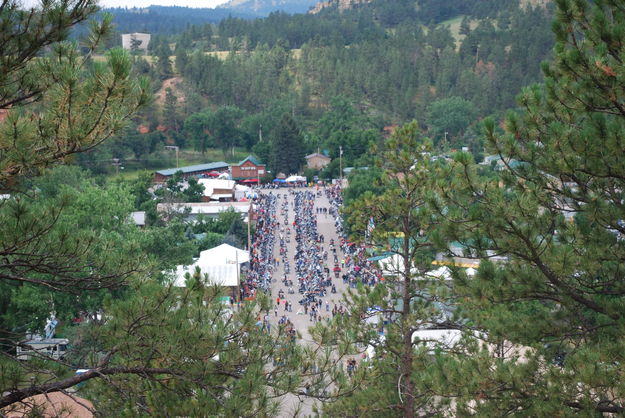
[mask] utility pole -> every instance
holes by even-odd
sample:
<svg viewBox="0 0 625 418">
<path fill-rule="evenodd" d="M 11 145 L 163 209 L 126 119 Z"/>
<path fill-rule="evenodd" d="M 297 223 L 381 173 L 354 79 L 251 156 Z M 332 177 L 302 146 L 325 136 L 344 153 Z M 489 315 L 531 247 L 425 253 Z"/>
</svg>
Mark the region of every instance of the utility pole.
<svg viewBox="0 0 625 418">
<path fill-rule="evenodd" d="M 343 184 L 343 178 L 342 161 L 342 157 L 343 153 L 342 146 L 339 146 L 339 150 L 340 150 L 339 154 L 340 164 L 340 185 L 342 188 Z"/>
<path fill-rule="evenodd" d="M 247 249 L 251 256 L 251 226 L 253 209 L 252 200 L 250 200 L 250 205 L 248 209 L 248 214 L 247 231 L 247 235 L 248 247 Z"/>
<path fill-rule="evenodd" d="M 175 150 L 176 160 L 176 168 L 179 168 L 179 146 L 166 146 L 163 148 L 171 150 Z"/>
<path fill-rule="evenodd" d="M 113 158 L 112 161 L 112 165 L 115 166 L 116 171 L 116 175 L 120 174 L 119 173 L 119 170 L 122 163 L 121 162 L 119 158 Z"/>
</svg>

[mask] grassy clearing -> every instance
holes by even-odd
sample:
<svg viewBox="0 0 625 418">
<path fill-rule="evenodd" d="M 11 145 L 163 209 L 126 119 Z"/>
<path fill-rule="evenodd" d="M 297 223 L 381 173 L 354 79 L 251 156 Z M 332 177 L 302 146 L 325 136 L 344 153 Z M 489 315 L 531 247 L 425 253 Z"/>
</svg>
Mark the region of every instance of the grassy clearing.
<svg viewBox="0 0 625 418">
<path fill-rule="evenodd" d="M 109 175 L 110 178 L 134 179 L 146 172 L 151 174 L 158 170 L 167 169 L 176 167 L 175 151 L 163 150 L 150 155 L 138 162 L 132 159 L 122 160 L 123 167 L 118 174 L 114 172 Z M 222 150 L 213 148 L 207 150 L 205 154 L 189 149 L 183 149 L 179 151 L 178 162 L 179 167 L 222 161 L 229 163 L 237 163 L 251 154 L 243 148 L 235 148 L 233 156 L 229 150 L 225 157 Z M 149 168 L 145 168 L 147 159 L 149 162 Z"/>
<path fill-rule="evenodd" d="M 451 33 L 455 40 L 456 48 L 457 49 L 459 48 L 461 43 L 466 36 L 461 34 L 460 33 L 460 29 L 461 23 L 465 15 L 460 15 L 442 22 L 439 25 L 448 27 Z M 469 19 L 469 25 L 472 31 L 478 26 L 479 22 L 478 20 Z"/>
</svg>

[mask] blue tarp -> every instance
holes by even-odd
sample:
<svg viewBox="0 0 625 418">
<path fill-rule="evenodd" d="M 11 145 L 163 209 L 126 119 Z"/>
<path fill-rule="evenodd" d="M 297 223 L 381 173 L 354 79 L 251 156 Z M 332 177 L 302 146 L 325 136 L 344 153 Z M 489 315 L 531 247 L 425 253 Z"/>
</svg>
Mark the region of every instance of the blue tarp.
<svg viewBox="0 0 625 418">
<path fill-rule="evenodd" d="M 391 252 L 386 252 L 386 253 L 368 258 L 367 260 L 370 261 L 379 261 L 390 257 L 395 253 Z"/>
</svg>

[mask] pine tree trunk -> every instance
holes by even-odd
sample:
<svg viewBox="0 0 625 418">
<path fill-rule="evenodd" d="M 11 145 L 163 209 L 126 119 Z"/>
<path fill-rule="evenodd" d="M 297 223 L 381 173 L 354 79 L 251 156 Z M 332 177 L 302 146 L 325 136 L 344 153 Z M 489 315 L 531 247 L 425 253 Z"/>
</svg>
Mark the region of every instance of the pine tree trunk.
<svg viewBox="0 0 625 418">
<path fill-rule="evenodd" d="M 402 329 L 403 343 L 400 368 L 399 387 L 403 409 L 403 416 L 407 418 L 414 418 L 414 386 L 412 380 L 413 357 L 412 338 L 412 325 L 410 322 L 412 290 L 411 273 L 410 241 L 408 237 L 410 236 L 410 223 L 408 218 L 404 218 L 404 236 L 402 246 L 403 260 L 404 264 L 403 269 L 404 287 L 403 285 Z"/>
</svg>

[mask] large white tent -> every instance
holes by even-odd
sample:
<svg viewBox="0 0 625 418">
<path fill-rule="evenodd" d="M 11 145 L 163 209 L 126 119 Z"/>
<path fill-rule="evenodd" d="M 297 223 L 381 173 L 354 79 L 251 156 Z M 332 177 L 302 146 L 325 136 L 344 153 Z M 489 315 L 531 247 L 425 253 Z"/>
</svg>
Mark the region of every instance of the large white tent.
<svg viewBox="0 0 625 418">
<path fill-rule="evenodd" d="M 196 263 L 189 266 L 177 266 L 173 286 L 180 287 L 186 287 L 186 273 L 192 276 L 196 270 L 196 266 L 200 267 L 201 275 L 202 278 L 207 277 L 205 284 L 210 285 L 218 285 L 226 287 L 235 287 L 239 285 L 239 271 L 236 264 L 212 265 L 205 265 L 201 266 Z"/>
<path fill-rule="evenodd" d="M 209 264 L 213 265 L 218 264 L 242 264 L 250 261 L 249 251 L 242 250 L 227 244 L 222 244 L 218 246 L 201 252 L 198 262 L 205 264 Z"/>
<path fill-rule="evenodd" d="M 382 259 L 378 261 L 383 275 L 389 277 L 396 277 L 400 276 L 404 270 L 404 261 L 402 256 L 397 253 L 390 255 L 386 258 Z M 411 274 L 416 274 L 418 270 L 413 267 L 411 270 Z"/>
<path fill-rule="evenodd" d="M 207 178 L 205 179 L 199 179 L 198 183 L 204 185 L 204 196 L 209 198 L 212 200 L 218 200 L 221 198 L 228 198 L 232 199 L 235 193 L 235 189 L 236 181 L 227 179 L 221 179 Z"/>
<path fill-rule="evenodd" d="M 239 286 L 239 274 L 240 270 L 239 266 L 244 263 L 249 262 L 250 258 L 248 252 L 226 244 L 221 245 L 201 252 L 199 257 L 196 262 L 188 266 L 177 266 L 174 276 L 174 285 L 178 287 L 186 287 L 185 273 L 192 275 L 196 272 L 196 266 L 200 269 L 202 276 L 208 275 L 208 280 L 207 284 L 215 284 L 228 287 Z"/>
</svg>

